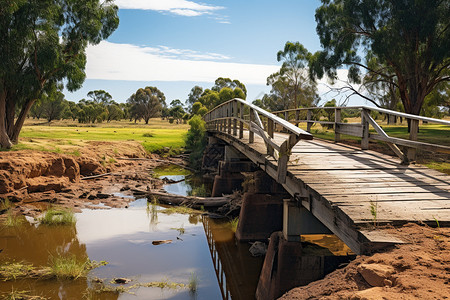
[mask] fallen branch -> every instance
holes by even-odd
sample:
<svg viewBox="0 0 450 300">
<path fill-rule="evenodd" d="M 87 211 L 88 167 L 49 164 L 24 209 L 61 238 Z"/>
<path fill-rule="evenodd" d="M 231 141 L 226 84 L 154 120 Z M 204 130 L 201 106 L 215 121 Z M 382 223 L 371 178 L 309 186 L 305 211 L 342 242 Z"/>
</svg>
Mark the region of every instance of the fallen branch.
<svg viewBox="0 0 450 300">
<path fill-rule="evenodd" d="M 183 205 L 191 207 L 219 207 L 229 203 L 232 199 L 228 196 L 220 197 L 204 197 L 188 196 L 184 196 L 158 191 L 140 191 L 142 194 L 139 195 L 144 195 L 144 194 L 148 197 L 153 196 L 157 198 L 160 203 L 166 204 Z"/>
</svg>

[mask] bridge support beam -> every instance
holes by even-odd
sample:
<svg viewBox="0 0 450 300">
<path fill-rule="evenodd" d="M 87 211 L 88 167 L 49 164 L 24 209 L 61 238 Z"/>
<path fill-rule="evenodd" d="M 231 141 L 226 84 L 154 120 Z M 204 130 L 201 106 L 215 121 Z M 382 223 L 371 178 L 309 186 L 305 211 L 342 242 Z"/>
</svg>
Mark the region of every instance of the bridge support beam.
<svg viewBox="0 0 450 300">
<path fill-rule="evenodd" d="M 306 255 L 305 248 L 301 242 L 290 242 L 284 239 L 282 232 L 274 232 L 270 237 L 270 242 L 266 255 L 255 295 L 257 300 L 272 300 L 280 297 L 285 293 L 294 287 L 306 285 L 312 282 L 320 279 L 337 268 L 340 264 L 349 262 L 355 256 L 334 256 L 330 251 L 327 255 L 326 249 L 320 247 L 316 248 L 317 254 L 311 253 L 310 249 Z"/>
<path fill-rule="evenodd" d="M 215 176 L 212 192 L 212 197 L 219 197 L 225 194 L 232 194 L 235 190 L 242 191 L 242 184 L 245 178 L 240 172 L 251 172 L 257 169 L 257 166 L 255 165 L 243 155 L 233 147 L 226 145 L 224 152 L 224 161 L 219 161 L 219 174 Z"/>
<path fill-rule="evenodd" d="M 246 192 L 243 197 L 238 226 L 236 232 L 236 238 L 240 241 L 263 241 L 268 239 L 273 232 L 282 230 L 283 224 L 283 199 L 290 197 L 281 185 L 275 182 L 272 178 L 262 171 L 257 171 L 247 177 L 245 183 Z"/>
<path fill-rule="evenodd" d="M 324 225 L 308 210 L 304 207 L 298 202 L 291 199 L 284 199 L 283 208 L 283 236 L 286 241 L 295 242 L 301 240 L 301 234 L 332 234 L 332 232 Z"/>
</svg>

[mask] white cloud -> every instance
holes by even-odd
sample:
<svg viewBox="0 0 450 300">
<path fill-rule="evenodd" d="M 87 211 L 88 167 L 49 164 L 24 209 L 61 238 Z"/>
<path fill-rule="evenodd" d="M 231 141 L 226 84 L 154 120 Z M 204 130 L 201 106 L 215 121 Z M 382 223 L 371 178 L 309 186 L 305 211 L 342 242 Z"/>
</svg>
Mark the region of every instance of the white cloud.
<svg viewBox="0 0 450 300">
<path fill-rule="evenodd" d="M 211 14 L 218 10 L 225 9 L 221 6 L 215 6 L 197 3 L 192 1 L 184 0 L 116 0 L 115 3 L 122 9 L 156 10 L 154 11 L 167 12 L 184 16 L 198 16 L 207 14 Z"/>
<path fill-rule="evenodd" d="M 213 61 L 209 59 L 229 59 L 229 57 L 214 53 L 200 53 L 192 50 L 176 49 L 165 47 L 141 47 L 129 44 L 120 44 L 103 41 L 99 45 L 89 46 L 87 50 L 88 59 L 86 70 L 88 79 L 120 80 L 137 81 L 180 81 L 203 82 L 212 82 L 219 77 L 226 77 L 237 79 L 246 84 L 265 84 L 268 76 L 278 70 L 280 66 L 272 65 L 247 64 Z"/>
</svg>

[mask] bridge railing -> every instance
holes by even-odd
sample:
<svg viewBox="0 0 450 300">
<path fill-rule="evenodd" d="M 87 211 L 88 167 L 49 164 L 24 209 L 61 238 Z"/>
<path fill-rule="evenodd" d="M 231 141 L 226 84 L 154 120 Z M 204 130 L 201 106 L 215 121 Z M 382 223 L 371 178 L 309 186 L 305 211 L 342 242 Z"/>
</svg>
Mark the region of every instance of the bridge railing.
<svg viewBox="0 0 450 300">
<path fill-rule="evenodd" d="M 450 121 L 413 115 L 380 108 L 369 107 L 365 106 L 354 106 L 352 107 L 318 107 L 291 109 L 273 112 L 273 114 L 282 116 L 285 121 L 291 122 L 297 125 L 300 123 L 307 123 L 307 127 L 306 131 L 310 133 L 312 125 L 316 123 L 329 126 L 334 128 L 334 140 L 338 143 L 341 139 L 341 134 L 355 136 L 361 138 L 361 148 L 364 150 L 369 148 L 369 140 L 384 141 L 405 164 L 416 159 L 416 149 L 434 152 L 440 152 L 450 154 L 450 147 L 445 145 L 434 144 L 417 141 L 418 135 L 419 122 L 440 124 L 450 126 Z M 399 117 L 407 120 L 410 130 L 409 139 L 398 138 L 389 136 L 370 114 L 376 112 L 386 115 L 390 121 L 394 117 Z M 342 110 L 360 110 L 361 123 L 346 123 L 342 122 Z M 334 120 L 330 121 L 317 118 L 321 110 L 332 110 L 334 114 Z M 376 133 L 369 133 L 370 128 L 373 128 Z M 402 151 L 399 146 L 403 146 L 407 151 Z"/>
<path fill-rule="evenodd" d="M 235 137 L 243 141 L 244 139 L 244 131 L 248 129 L 248 135 L 245 137 L 250 144 L 255 142 L 255 134 L 262 138 L 267 149 L 267 154 L 273 157 L 277 162 L 277 172 L 278 182 L 284 183 L 286 178 L 287 166 L 292 149 L 301 139 L 310 140 L 313 138 L 311 134 L 301 129 L 287 121 L 277 116 L 239 98 L 236 98 L 219 105 L 203 116 L 206 123 L 207 130 L 211 132 L 221 132 Z M 282 131 L 288 134 L 274 136 L 278 127 Z"/>
</svg>

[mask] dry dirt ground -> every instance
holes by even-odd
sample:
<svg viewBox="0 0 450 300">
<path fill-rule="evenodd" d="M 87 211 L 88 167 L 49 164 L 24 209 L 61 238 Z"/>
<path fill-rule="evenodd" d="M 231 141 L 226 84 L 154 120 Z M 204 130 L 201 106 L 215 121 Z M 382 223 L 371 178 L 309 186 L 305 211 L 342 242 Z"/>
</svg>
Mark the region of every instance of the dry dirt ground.
<svg viewBox="0 0 450 300">
<path fill-rule="evenodd" d="M 34 151 L 0 152 L 0 200 L 8 198 L 15 213 L 35 217 L 40 215 L 49 205 L 67 207 L 79 212 L 83 208 L 103 209 L 98 204 L 102 203 L 110 207 L 126 207 L 134 190 L 144 191 L 148 189 L 160 188 L 162 181 L 151 176 L 152 169 L 159 165 L 170 162 L 170 160 L 147 155 L 142 147 L 136 142 L 90 142 L 76 155 L 65 155 L 54 153 Z M 406 242 L 382 253 L 378 253 L 371 256 L 360 256 L 344 268 L 337 270 L 320 280 L 303 287 L 295 288 L 284 295 L 281 299 L 365 299 L 369 300 L 382 299 L 450 299 L 450 228 L 432 228 L 415 224 L 408 224 L 399 228 L 383 228 L 388 232 L 396 235 Z M 87 179 L 85 178 L 106 173 L 110 175 Z M 183 160 L 170 159 L 181 164 Z M 0 207 L 1 213 L 5 212 L 4 207 Z"/>
<path fill-rule="evenodd" d="M 401 238 L 406 243 L 395 247 L 385 252 L 375 254 L 371 256 L 359 256 L 346 267 L 335 271 L 321 280 L 312 283 L 306 286 L 293 289 L 279 299 L 340 299 L 363 300 L 431 299 L 450 299 L 450 228 L 432 228 L 415 224 L 408 224 L 399 228 L 385 228 L 384 230 Z"/>
<path fill-rule="evenodd" d="M 136 142 L 90 142 L 87 146 L 80 150 L 78 155 L 66 155 L 55 153 L 27 150 L 12 152 L 0 152 L 0 199 L 8 199 L 12 206 L 15 213 L 35 217 L 41 214 L 49 205 L 70 208 L 75 212 L 79 212 L 83 208 L 101 209 L 106 207 L 99 206 L 100 202 L 109 207 L 126 207 L 128 202 L 132 200 L 129 196 L 133 194 L 133 190 L 144 190 L 158 188 L 164 183 L 160 180 L 152 177 L 152 169 L 160 165 L 172 162 L 183 164 L 182 160 L 173 158 L 165 159 L 155 155 L 147 155 L 144 149 Z M 109 174 L 105 176 L 95 177 L 95 175 Z"/>
</svg>

